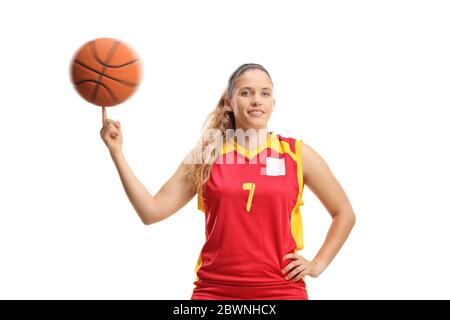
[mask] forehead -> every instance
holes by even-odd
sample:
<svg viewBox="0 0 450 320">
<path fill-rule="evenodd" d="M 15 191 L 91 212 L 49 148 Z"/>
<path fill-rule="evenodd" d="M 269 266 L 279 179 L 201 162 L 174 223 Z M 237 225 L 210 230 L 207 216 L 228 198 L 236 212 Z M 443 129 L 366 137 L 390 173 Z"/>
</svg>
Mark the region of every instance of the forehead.
<svg viewBox="0 0 450 320">
<path fill-rule="evenodd" d="M 267 73 L 261 70 L 257 69 L 253 69 L 245 72 L 239 77 L 235 84 L 237 88 L 244 87 L 251 87 L 272 88 L 272 83 L 270 78 L 267 74 Z"/>
</svg>

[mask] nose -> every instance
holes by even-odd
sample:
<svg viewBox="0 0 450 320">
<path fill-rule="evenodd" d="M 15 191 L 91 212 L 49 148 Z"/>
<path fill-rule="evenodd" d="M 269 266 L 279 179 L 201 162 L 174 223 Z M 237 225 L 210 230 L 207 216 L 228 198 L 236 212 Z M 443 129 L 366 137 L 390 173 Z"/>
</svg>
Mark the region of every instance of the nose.
<svg viewBox="0 0 450 320">
<path fill-rule="evenodd" d="M 258 97 L 257 98 L 256 94 L 252 100 L 251 105 L 253 106 L 257 106 L 261 104 Z"/>
</svg>

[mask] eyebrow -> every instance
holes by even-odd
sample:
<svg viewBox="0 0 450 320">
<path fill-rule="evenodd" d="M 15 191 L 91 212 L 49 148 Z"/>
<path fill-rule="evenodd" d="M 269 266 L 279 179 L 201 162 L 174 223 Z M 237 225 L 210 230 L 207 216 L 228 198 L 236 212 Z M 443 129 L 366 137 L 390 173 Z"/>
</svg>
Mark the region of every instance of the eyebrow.
<svg viewBox="0 0 450 320">
<path fill-rule="evenodd" d="M 240 90 L 247 89 L 253 90 L 253 88 L 249 87 L 242 87 L 244 88 L 240 88 Z M 265 87 L 261 89 L 265 90 L 273 90 L 271 88 Z"/>
</svg>

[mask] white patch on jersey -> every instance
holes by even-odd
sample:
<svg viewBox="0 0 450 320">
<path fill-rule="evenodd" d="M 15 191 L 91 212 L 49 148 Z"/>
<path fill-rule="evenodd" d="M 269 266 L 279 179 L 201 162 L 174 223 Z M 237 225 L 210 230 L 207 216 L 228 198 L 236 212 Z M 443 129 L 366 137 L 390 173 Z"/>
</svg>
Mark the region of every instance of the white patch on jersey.
<svg viewBox="0 0 450 320">
<path fill-rule="evenodd" d="M 266 175 L 269 176 L 284 176 L 285 174 L 285 162 L 284 158 L 277 158 L 267 157 L 266 160 Z"/>
</svg>

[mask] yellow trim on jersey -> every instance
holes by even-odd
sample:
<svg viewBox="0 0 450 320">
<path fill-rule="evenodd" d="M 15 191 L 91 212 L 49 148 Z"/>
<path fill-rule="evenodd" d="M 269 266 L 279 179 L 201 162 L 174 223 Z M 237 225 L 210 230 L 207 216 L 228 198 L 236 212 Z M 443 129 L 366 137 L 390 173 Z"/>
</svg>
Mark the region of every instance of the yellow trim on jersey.
<svg viewBox="0 0 450 320">
<path fill-rule="evenodd" d="M 201 254 L 200 253 L 196 264 L 195 271 L 196 274 L 197 272 L 200 268 L 202 264 Z"/>
<path fill-rule="evenodd" d="M 295 140 L 295 152 L 297 160 L 297 171 L 298 187 L 299 185 L 297 200 L 292 213 L 291 218 L 291 231 L 296 243 L 296 251 L 303 249 L 304 245 L 303 234 L 303 226 L 301 213 L 300 206 L 304 204 L 302 197 L 303 190 L 304 186 L 303 176 L 302 161 L 301 148 L 302 140 Z"/>
<path fill-rule="evenodd" d="M 197 194 L 197 208 L 203 212 L 205 212 L 204 203 L 202 197 L 199 197 L 201 196 Z"/>
<path fill-rule="evenodd" d="M 262 151 L 269 147 L 273 147 L 272 146 L 276 140 L 277 140 L 275 135 L 270 133 L 266 141 L 262 144 L 258 146 L 254 149 L 249 151 L 244 147 L 240 145 L 235 141 L 230 142 L 233 144 L 232 149 L 235 149 L 240 153 L 251 160 L 253 158 Z"/>
<path fill-rule="evenodd" d="M 304 186 L 303 175 L 303 170 L 302 153 L 301 148 L 302 150 L 302 140 L 296 140 L 295 147 L 296 156 L 297 160 L 297 175 L 299 187 L 299 192 L 297 202 L 298 205 L 304 205 L 303 201 L 302 196 Z"/>
<path fill-rule="evenodd" d="M 266 141 L 253 150 L 248 150 L 244 147 L 240 145 L 235 141 L 229 141 L 223 145 L 222 149 L 221 154 L 222 155 L 235 150 L 239 153 L 244 156 L 250 160 L 263 151 L 268 148 L 270 148 L 280 154 L 288 153 L 296 162 L 298 161 L 295 153 L 293 153 L 288 142 L 279 140 L 276 134 L 271 133 Z"/>
</svg>

